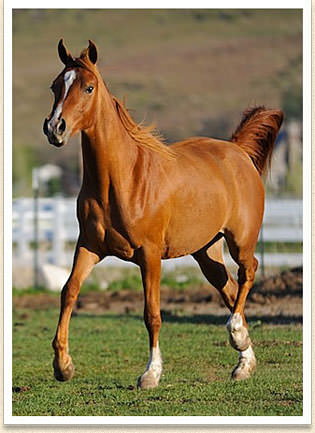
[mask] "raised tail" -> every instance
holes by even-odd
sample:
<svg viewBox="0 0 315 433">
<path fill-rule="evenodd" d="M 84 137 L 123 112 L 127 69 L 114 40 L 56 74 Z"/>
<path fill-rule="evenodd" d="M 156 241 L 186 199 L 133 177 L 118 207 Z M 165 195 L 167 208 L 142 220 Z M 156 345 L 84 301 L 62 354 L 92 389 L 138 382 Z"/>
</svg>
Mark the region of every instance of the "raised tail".
<svg viewBox="0 0 315 433">
<path fill-rule="evenodd" d="M 260 175 L 264 175 L 270 165 L 272 153 L 275 141 L 283 120 L 283 114 L 281 110 L 268 110 L 262 106 L 246 109 L 239 125 L 233 134 L 231 140 L 237 144 L 249 155 Z"/>
</svg>

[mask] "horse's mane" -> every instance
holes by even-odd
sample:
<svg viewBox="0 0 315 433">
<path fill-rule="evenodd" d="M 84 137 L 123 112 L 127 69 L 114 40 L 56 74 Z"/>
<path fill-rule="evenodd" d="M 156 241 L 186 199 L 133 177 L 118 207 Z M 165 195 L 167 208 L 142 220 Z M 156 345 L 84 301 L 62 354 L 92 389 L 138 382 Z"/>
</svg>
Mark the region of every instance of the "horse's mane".
<svg viewBox="0 0 315 433">
<path fill-rule="evenodd" d="M 170 159 L 175 158 L 175 154 L 173 150 L 162 142 L 163 139 L 156 129 L 154 125 L 143 126 L 142 121 L 139 125 L 134 121 L 125 107 L 115 96 L 111 95 L 114 106 L 123 126 L 131 138 L 135 140 L 139 145 L 157 152 L 169 158 Z M 87 50 L 83 50 L 79 58 L 72 59 L 73 65 L 85 68 L 91 72 L 96 73 L 91 68 L 87 60 Z M 104 83 L 105 87 L 107 88 L 105 81 Z"/>
<path fill-rule="evenodd" d="M 115 96 L 112 96 L 114 106 L 123 126 L 130 136 L 132 138 L 139 144 L 144 147 L 155 151 L 169 158 L 175 158 L 175 154 L 173 150 L 162 142 L 162 138 L 157 131 L 153 125 L 145 126 L 144 127 L 142 123 L 138 124 L 134 121 L 125 107 Z"/>
</svg>

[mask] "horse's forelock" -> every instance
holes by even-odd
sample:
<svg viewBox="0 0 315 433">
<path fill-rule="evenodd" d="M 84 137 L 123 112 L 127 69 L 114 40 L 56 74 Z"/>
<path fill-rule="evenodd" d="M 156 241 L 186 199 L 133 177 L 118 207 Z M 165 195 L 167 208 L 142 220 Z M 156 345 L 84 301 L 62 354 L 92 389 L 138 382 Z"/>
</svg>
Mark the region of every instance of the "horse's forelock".
<svg viewBox="0 0 315 433">
<path fill-rule="evenodd" d="M 101 78 L 97 69 L 88 59 L 80 58 L 82 57 L 76 57 L 78 58 L 74 58 L 72 63 L 68 66 L 70 67 L 74 67 L 81 68 L 93 74 L 98 78 Z"/>
</svg>

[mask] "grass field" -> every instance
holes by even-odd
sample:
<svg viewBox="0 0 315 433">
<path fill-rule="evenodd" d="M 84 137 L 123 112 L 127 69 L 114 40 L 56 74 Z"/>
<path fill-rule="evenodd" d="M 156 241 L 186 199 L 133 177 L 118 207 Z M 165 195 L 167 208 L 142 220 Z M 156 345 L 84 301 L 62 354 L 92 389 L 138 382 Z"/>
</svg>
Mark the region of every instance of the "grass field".
<svg viewBox="0 0 315 433">
<path fill-rule="evenodd" d="M 229 346 L 224 324 L 227 317 L 200 315 L 193 316 L 168 314 L 164 317 L 160 341 L 164 362 L 164 371 L 159 388 L 140 392 L 135 386 L 137 377 L 143 372 L 148 357 L 147 334 L 140 315 L 131 314 L 121 315 L 110 314 L 96 315 L 81 312 L 71 320 L 70 350 L 76 367 L 76 374 L 70 382 L 59 383 L 53 379 L 51 341 L 54 334 L 58 313 L 57 309 L 40 310 L 18 309 L 14 311 L 13 328 L 13 415 L 46 416 L 57 415 L 61 416 L 96 415 L 100 416 L 127 415 L 198 415 L 211 416 L 302 415 L 302 325 L 295 323 L 286 325 L 264 324 L 260 322 L 250 322 L 250 328 L 258 363 L 257 373 L 249 380 L 244 382 L 231 382 L 230 374 L 237 360 L 237 353 Z"/>
</svg>

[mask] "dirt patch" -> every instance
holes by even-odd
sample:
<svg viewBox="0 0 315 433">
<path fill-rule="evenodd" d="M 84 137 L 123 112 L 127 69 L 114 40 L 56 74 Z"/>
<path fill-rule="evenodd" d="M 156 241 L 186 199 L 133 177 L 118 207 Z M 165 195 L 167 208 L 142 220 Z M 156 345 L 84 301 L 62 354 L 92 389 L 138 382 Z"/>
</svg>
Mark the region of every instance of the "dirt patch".
<svg viewBox="0 0 315 433">
<path fill-rule="evenodd" d="M 302 267 L 298 267 L 288 270 L 284 271 L 277 275 L 272 276 L 255 285 L 252 298 L 256 293 L 264 296 L 268 296 L 270 295 L 280 297 L 289 295 L 294 296 L 302 296 L 303 288 L 303 271 Z"/>
<path fill-rule="evenodd" d="M 277 316 L 280 323 L 285 323 L 293 320 L 297 322 L 302 322 L 302 295 L 303 291 L 302 282 L 302 267 L 289 270 L 268 278 L 255 285 L 247 301 L 246 308 L 247 316 L 253 318 L 265 318 Z M 161 288 L 161 305 L 162 315 L 167 316 L 175 313 L 176 315 L 187 314 L 220 316 L 229 314 L 220 295 L 212 286 L 206 286 L 196 289 L 176 290 L 163 286 Z M 114 292 L 96 292 L 80 295 L 74 313 L 85 312 L 102 313 L 109 311 L 119 314 L 142 313 L 143 307 L 143 292 L 131 290 L 126 290 Z M 22 309 L 47 309 L 59 306 L 59 297 L 47 294 L 16 296 L 13 301 L 14 308 Z"/>
</svg>

